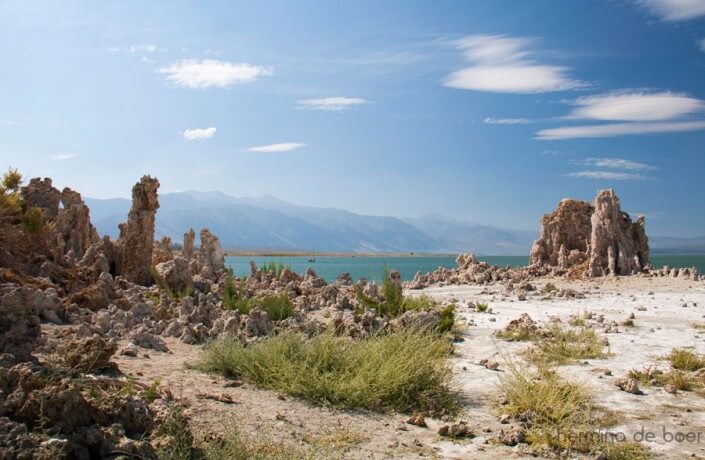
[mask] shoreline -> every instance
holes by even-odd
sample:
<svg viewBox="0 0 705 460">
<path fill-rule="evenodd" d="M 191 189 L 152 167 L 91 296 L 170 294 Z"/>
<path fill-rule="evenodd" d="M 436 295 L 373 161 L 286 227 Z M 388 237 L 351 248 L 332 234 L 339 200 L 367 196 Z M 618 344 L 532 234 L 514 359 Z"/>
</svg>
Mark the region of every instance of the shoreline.
<svg viewBox="0 0 705 460">
<path fill-rule="evenodd" d="M 253 257 L 346 257 L 437 257 L 455 257 L 459 254 L 453 253 L 416 253 L 412 252 L 394 253 L 378 253 L 368 252 L 364 253 L 344 252 L 330 252 L 308 251 L 293 251 L 289 252 L 283 251 L 252 251 L 230 250 L 224 250 L 225 256 L 232 257 L 252 256 Z M 523 256 L 499 256 L 502 257 L 525 257 Z M 496 257 L 494 256 L 481 256 L 484 257 Z"/>
</svg>

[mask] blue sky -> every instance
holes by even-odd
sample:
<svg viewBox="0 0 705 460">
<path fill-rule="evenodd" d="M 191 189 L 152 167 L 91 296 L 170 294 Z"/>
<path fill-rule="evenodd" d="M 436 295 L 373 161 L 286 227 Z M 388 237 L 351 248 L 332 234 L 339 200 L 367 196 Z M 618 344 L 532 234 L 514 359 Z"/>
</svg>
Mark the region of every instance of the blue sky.
<svg viewBox="0 0 705 460">
<path fill-rule="evenodd" d="M 302 1 L 0 2 L 0 163 L 20 168 L 27 176 L 52 176 L 57 186 L 69 186 L 91 197 L 129 196 L 131 185 L 147 172 L 160 178 L 162 191 L 217 190 L 237 196 L 272 195 L 297 204 L 338 207 L 361 213 L 403 216 L 439 214 L 463 220 L 521 229 L 537 229 L 539 218 L 564 197 L 591 199 L 598 189 L 615 187 L 627 212 L 645 214 L 650 234 L 678 236 L 705 235 L 705 209 L 702 179 L 705 172 L 705 0 L 445 1 L 373 1 L 345 2 Z"/>
</svg>

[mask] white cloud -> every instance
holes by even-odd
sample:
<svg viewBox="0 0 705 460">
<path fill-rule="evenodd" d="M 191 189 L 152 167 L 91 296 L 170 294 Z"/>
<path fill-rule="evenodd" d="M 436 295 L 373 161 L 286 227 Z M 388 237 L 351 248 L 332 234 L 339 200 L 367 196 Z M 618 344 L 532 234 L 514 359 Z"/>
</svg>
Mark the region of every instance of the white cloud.
<svg viewBox="0 0 705 460">
<path fill-rule="evenodd" d="M 536 139 L 545 140 L 554 140 L 580 138 L 594 138 L 613 137 L 623 135 L 631 135 L 681 132 L 701 130 L 705 130 L 705 121 L 683 121 L 681 122 L 633 123 L 617 123 L 597 125 L 590 125 L 563 127 L 546 129 L 538 131 L 536 135 Z"/>
<path fill-rule="evenodd" d="M 166 75 L 166 79 L 176 85 L 191 88 L 201 88 L 214 87 L 225 88 L 237 84 L 242 84 L 254 82 L 261 76 L 269 76 L 273 74 L 271 69 L 246 63 L 231 63 L 226 61 L 186 59 L 156 70 L 161 74 Z"/>
<path fill-rule="evenodd" d="M 271 153 L 286 152 L 298 149 L 307 145 L 303 143 L 290 142 L 285 143 L 279 143 L 267 145 L 248 148 L 247 150 L 252 152 L 267 153 Z"/>
<path fill-rule="evenodd" d="M 64 153 L 60 154 L 56 154 L 50 155 L 50 158 L 55 161 L 63 161 L 72 159 L 77 157 L 78 155 L 74 153 Z"/>
<path fill-rule="evenodd" d="M 469 67 L 453 72 L 444 79 L 443 84 L 448 87 L 479 91 L 509 93 L 535 93 L 566 90 L 585 86 L 580 82 L 569 78 L 565 67 L 542 64 L 528 59 L 531 53 L 528 48 L 533 41 L 524 37 L 511 37 L 499 35 L 471 35 L 455 42 L 456 46 L 473 65 Z"/>
<path fill-rule="evenodd" d="M 642 174 L 629 173 L 606 171 L 581 171 L 577 172 L 569 173 L 568 176 L 572 177 L 589 179 L 608 180 L 617 180 L 621 181 L 628 180 L 644 180 L 648 178 Z"/>
<path fill-rule="evenodd" d="M 705 15 L 705 1 L 701 0 L 639 0 L 639 3 L 647 7 L 666 21 L 677 21 L 693 19 Z"/>
<path fill-rule="evenodd" d="M 128 47 L 128 51 L 132 53 L 153 53 L 157 51 L 158 49 L 157 45 L 150 44 L 146 44 L 148 45 L 132 45 Z"/>
<path fill-rule="evenodd" d="M 575 161 L 575 163 L 601 168 L 630 170 L 633 171 L 644 171 L 657 169 L 656 167 L 642 163 L 632 161 L 624 159 L 614 158 L 586 158 L 588 159 Z"/>
<path fill-rule="evenodd" d="M 484 119 L 484 124 L 510 124 L 508 125 L 517 124 L 528 124 L 532 122 L 529 119 L 521 118 L 501 118 L 497 119 L 497 118 L 488 117 Z"/>
<path fill-rule="evenodd" d="M 705 109 L 705 101 L 683 95 L 670 92 L 651 93 L 637 92 L 630 90 L 610 93 L 600 95 L 580 98 L 573 103 L 577 106 L 568 118 L 620 121 L 648 121 L 669 120 Z"/>
<path fill-rule="evenodd" d="M 362 98 L 355 98 L 339 96 L 337 97 L 333 97 L 301 100 L 297 101 L 299 105 L 299 108 L 308 109 L 330 111 L 344 111 L 349 109 L 352 107 L 362 105 L 368 103 L 368 101 Z"/>
<path fill-rule="evenodd" d="M 213 137 L 217 131 L 217 127 L 210 127 L 206 128 L 202 128 L 186 129 L 181 133 L 184 138 L 188 140 L 208 139 Z"/>
</svg>

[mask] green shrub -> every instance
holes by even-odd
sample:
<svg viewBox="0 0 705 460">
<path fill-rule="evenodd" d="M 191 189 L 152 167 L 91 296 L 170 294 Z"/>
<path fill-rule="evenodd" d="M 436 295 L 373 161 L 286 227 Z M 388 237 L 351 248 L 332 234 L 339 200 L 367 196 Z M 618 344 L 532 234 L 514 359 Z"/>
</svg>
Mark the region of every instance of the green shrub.
<svg viewBox="0 0 705 460">
<path fill-rule="evenodd" d="M 409 330 L 391 334 L 378 335 L 363 339 L 355 339 L 324 334 L 309 338 L 289 331 L 245 347 L 240 341 L 226 338 L 213 342 L 206 347 L 197 368 L 209 372 L 216 372 L 245 379 L 259 386 L 306 399 L 318 404 L 349 408 L 362 408 L 381 411 L 388 410 L 403 411 L 456 412 L 459 406 L 457 394 L 449 389 L 450 371 L 446 358 L 453 348 L 444 337 L 422 331 Z"/>
<path fill-rule="evenodd" d="M 258 308 L 266 312 L 267 312 L 269 319 L 273 321 L 280 321 L 292 316 L 294 313 L 294 307 L 286 292 L 278 295 L 271 295 L 260 297 L 256 297 L 250 300 L 251 308 Z"/>
<path fill-rule="evenodd" d="M 12 191 L 17 191 L 22 183 L 22 176 L 17 169 L 10 167 L 7 172 L 4 173 L 2 177 L 2 188 Z"/>
<path fill-rule="evenodd" d="M 25 232 L 30 233 L 36 233 L 42 230 L 45 226 L 45 222 L 41 208 L 35 207 L 31 207 L 26 210 L 21 219 L 23 228 Z"/>
<path fill-rule="evenodd" d="M 574 360 L 583 359 L 595 359 L 607 357 L 605 350 L 606 345 L 604 340 L 600 338 L 594 328 L 585 327 L 569 328 L 559 324 L 553 324 L 542 336 L 537 336 L 534 340 L 535 345 L 533 358 L 546 361 L 550 363 L 563 363 Z"/>
<path fill-rule="evenodd" d="M 479 312 L 487 312 L 489 308 L 489 306 L 487 303 L 477 302 L 476 305 L 476 310 Z"/>
<path fill-rule="evenodd" d="M 167 416 L 160 429 L 168 438 L 169 442 L 158 451 L 157 455 L 160 460 L 191 460 L 195 458 L 195 453 L 193 447 L 194 440 L 190 430 L 186 419 L 183 414 L 183 407 L 175 402 L 169 405 Z"/>
<path fill-rule="evenodd" d="M 705 368 L 705 358 L 697 355 L 694 351 L 687 349 L 682 348 L 678 349 L 673 349 L 667 358 L 674 369 L 685 371 L 696 371 Z"/>
<path fill-rule="evenodd" d="M 455 326 L 455 304 L 449 304 L 443 308 L 439 310 L 440 320 L 437 326 L 437 330 L 442 333 L 452 332 Z"/>
<path fill-rule="evenodd" d="M 537 372 L 515 363 L 509 363 L 507 372 L 500 380 L 500 388 L 507 403 L 497 407 L 500 411 L 526 423 L 527 428 L 526 441 L 535 448 L 545 448 L 562 458 L 570 458 L 572 453 L 576 452 L 597 455 L 609 460 L 634 460 L 651 458 L 648 450 L 638 443 L 610 438 L 605 429 L 609 427 L 608 418 L 595 404 L 593 396 L 581 383 L 563 380 L 552 370 L 541 369 Z"/>
</svg>

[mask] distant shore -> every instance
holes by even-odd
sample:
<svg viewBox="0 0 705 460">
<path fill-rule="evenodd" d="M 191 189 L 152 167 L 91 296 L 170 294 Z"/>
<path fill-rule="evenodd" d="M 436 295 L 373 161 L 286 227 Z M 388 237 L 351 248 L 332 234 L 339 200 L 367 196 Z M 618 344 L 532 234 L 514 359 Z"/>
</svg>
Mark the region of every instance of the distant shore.
<svg viewBox="0 0 705 460">
<path fill-rule="evenodd" d="M 327 252 L 305 251 L 293 251 L 289 252 L 283 251 L 254 251 L 232 250 L 223 250 L 226 256 L 280 257 L 434 257 L 457 256 L 457 253 L 421 253 L 413 252 L 391 253 L 378 253 L 370 252 L 366 253 L 348 252 Z"/>
</svg>

